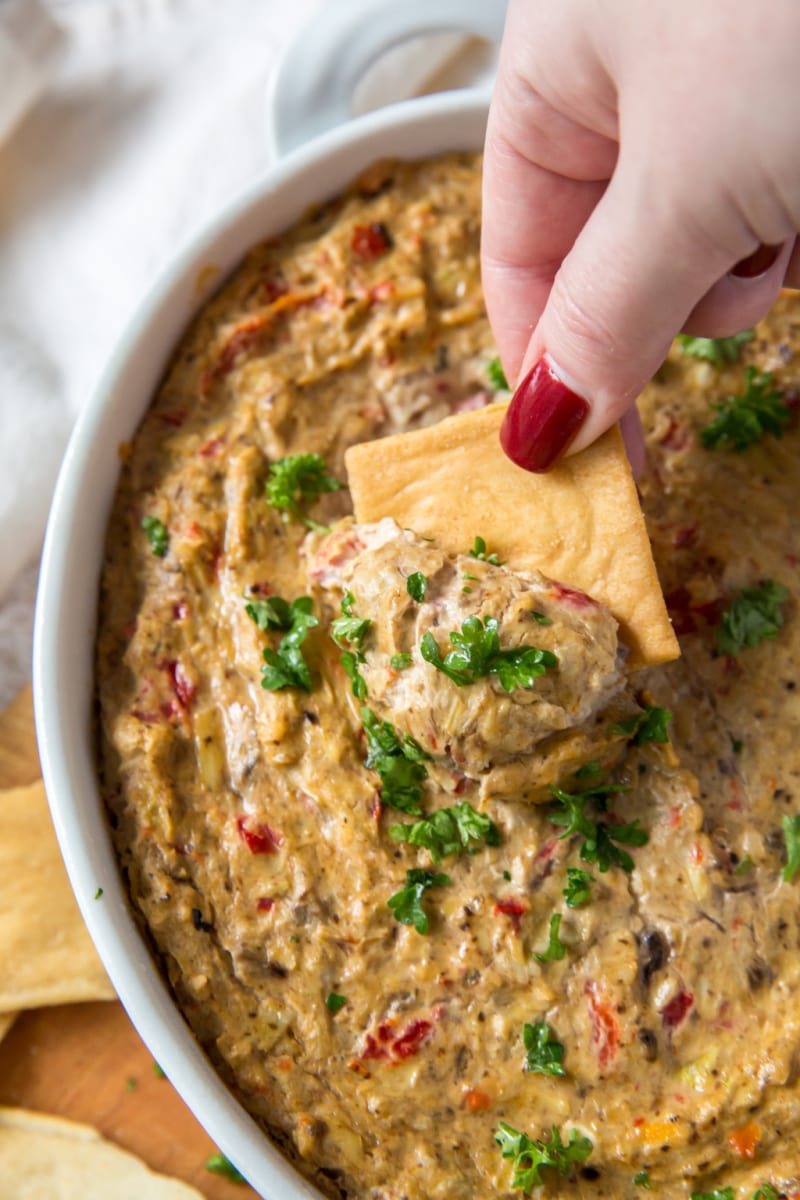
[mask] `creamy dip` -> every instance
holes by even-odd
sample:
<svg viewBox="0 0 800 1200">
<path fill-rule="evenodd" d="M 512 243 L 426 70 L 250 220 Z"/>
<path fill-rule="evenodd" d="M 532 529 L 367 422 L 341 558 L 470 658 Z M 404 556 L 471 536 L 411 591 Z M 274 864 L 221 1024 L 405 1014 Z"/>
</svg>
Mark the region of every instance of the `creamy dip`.
<svg viewBox="0 0 800 1200">
<path fill-rule="evenodd" d="M 513 1196 L 514 1164 L 495 1139 L 503 1126 L 553 1146 L 553 1131 L 583 1147 L 563 1169 L 541 1169 L 548 1195 L 633 1198 L 647 1185 L 667 1200 L 728 1188 L 746 1200 L 766 1181 L 786 1197 L 800 1192 L 800 915 L 781 819 L 800 812 L 800 702 L 797 698 L 800 440 L 795 423 L 742 452 L 704 448 L 698 434 L 714 414 L 708 403 L 741 391 L 747 364 L 769 371 L 791 409 L 800 383 L 800 304 L 787 295 L 735 360 L 719 367 L 674 350 L 641 402 L 650 455 L 641 490 L 658 564 L 684 654 L 680 662 L 637 675 L 620 691 L 615 630 L 598 618 L 576 654 L 574 680 L 592 678 L 596 695 L 583 714 L 591 724 L 610 701 L 669 709 L 671 743 L 623 738 L 623 761 L 598 765 L 608 790 L 585 811 L 631 862 L 591 859 L 585 834 L 567 832 L 564 802 L 535 803 L 485 788 L 485 774 L 516 753 L 503 723 L 485 706 L 484 743 L 464 739 L 418 777 L 422 815 L 466 804 L 484 819 L 484 833 L 434 864 L 429 849 L 389 832 L 411 817 L 380 801 L 385 782 L 368 760 L 362 710 L 330 632 L 345 587 L 312 568 L 320 537 L 265 502 L 269 466 L 287 455 L 318 454 L 341 481 L 346 447 L 492 401 L 486 368 L 494 353 L 478 283 L 479 160 L 463 154 L 421 164 L 380 166 L 277 241 L 256 247 L 188 330 L 125 459 L 107 540 L 97 658 L 102 786 L 131 901 L 191 1028 L 229 1087 L 301 1171 L 327 1195 L 384 1200 Z M 257 600 L 307 597 L 318 620 L 302 642 L 311 688 L 262 689 L 263 650 L 277 651 L 286 632 L 260 627 L 246 610 Z M 735 654 L 720 651 L 717 630 L 734 597 L 771 579 L 787 589 L 781 629 Z M 469 611 L 502 618 L 520 590 L 476 559 L 479 596 L 441 611 L 440 645 Z M 419 891 L 428 931 L 401 922 L 389 904 L 416 870 L 440 876 Z M 431 692 L 417 674 L 405 718 L 436 711 L 448 680 L 429 664 Z M 349 512 L 347 490 L 325 492 L 310 509 L 314 522 L 331 524 Z M 402 725 L 402 690 L 385 696 L 378 718 Z M 524 1068 L 549 1061 L 530 1048 L 537 1036 L 563 1074 Z M 592 875 L 578 906 L 569 884 L 578 868 Z M 565 675 L 558 713 L 581 709 Z M 546 611 L 548 581 L 533 580 L 536 611 Z M 597 783 L 576 765 L 569 793 Z M 438 552 L 414 545 L 414 572 Z M 423 617 L 402 633 L 417 644 Z M 541 676 L 529 696 L 548 696 Z M 498 704 L 512 701 L 491 682 Z"/>
</svg>

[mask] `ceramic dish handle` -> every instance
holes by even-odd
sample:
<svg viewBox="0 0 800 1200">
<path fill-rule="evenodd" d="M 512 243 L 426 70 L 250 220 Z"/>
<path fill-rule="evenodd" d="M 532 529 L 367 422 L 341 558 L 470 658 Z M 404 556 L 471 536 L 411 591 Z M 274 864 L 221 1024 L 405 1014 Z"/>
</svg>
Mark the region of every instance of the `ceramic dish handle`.
<svg viewBox="0 0 800 1200">
<path fill-rule="evenodd" d="M 279 157 L 314 137 L 351 119 L 354 89 L 369 67 L 393 46 L 426 34 L 460 32 L 499 42 L 502 31 L 506 6 L 505 0 L 326 0 L 285 51 L 273 75 L 268 113 L 268 125 L 271 152 Z"/>
</svg>

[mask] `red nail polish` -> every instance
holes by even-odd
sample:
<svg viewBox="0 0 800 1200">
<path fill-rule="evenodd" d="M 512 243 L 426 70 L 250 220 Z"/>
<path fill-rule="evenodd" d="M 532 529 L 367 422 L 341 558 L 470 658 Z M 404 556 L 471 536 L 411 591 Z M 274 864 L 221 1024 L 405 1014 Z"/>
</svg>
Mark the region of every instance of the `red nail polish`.
<svg viewBox="0 0 800 1200">
<path fill-rule="evenodd" d="M 774 264 L 782 249 L 782 245 L 770 245 L 760 244 L 753 253 L 735 264 L 729 273 L 739 278 L 751 279 L 763 274 Z"/>
<path fill-rule="evenodd" d="M 516 389 L 499 434 L 503 450 L 516 465 L 533 472 L 546 472 L 567 448 L 575 437 L 589 412 L 589 404 L 564 384 L 555 373 L 547 359 L 541 358 Z"/>
</svg>

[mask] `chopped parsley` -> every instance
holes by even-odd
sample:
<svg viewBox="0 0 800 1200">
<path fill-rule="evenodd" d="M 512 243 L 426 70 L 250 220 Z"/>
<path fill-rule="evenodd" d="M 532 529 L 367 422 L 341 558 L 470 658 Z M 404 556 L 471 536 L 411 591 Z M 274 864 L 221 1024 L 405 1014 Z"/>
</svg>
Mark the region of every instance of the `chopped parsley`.
<svg viewBox="0 0 800 1200">
<path fill-rule="evenodd" d="M 366 765 L 377 772 L 381 780 L 381 800 L 384 805 L 396 808 L 411 815 L 421 815 L 422 782 L 427 776 L 427 770 L 423 763 L 431 758 L 411 736 L 405 734 L 401 739 L 391 723 L 379 720 L 371 709 L 365 707 L 360 710 L 367 740 L 368 754 Z"/>
<path fill-rule="evenodd" d="M 535 609 L 532 613 L 533 619 L 539 624 L 543 626 L 553 625 L 552 619 L 542 612 Z"/>
<path fill-rule="evenodd" d="M 341 605 L 342 616 L 332 621 L 331 634 L 335 642 L 343 651 L 340 657 L 340 663 L 351 681 L 352 694 L 359 700 L 365 700 L 367 696 L 367 685 L 360 673 L 360 664 L 365 661 L 362 644 L 372 624 L 370 618 L 358 618 L 354 612 L 355 598 L 352 592 L 348 591 L 343 598 Z M 355 647 L 347 650 L 347 646 Z"/>
<path fill-rule="evenodd" d="M 562 918 L 560 913 L 555 913 L 550 917 L 549 928 L 549 937 L 548 944 L 544 952 L 535 952 L 534 957 L 542 964 L 563 959 L 566 953 L 566 948 L 559 938 L 559 931 Z"/>
<path fill-rule="evenodd" d="M 144 516 L 141 521 L 141 526 L 147 537 L 153 552 L 157 557 L 164 557 L 168 549 L 169 536 L 166 527 L 159 518 L 152 516 Z"/>
<path fill-rule="evenodd" d="M 800 813 L 792 817 L 785 814 L 782 818 L 782 826 L 787 854 L 787 862 L 781 872 L 783 880 L 790 883 L 800 868 Z"/>
<path fill-rule="evenodd" d="M 153 1060 L 153 1073 L 157 1079 L 166 1079 L 166 1074 L 157 1062 Z"/>
<path fill-rule="evenodd" d="M 98 886 L 94 894 L 93 898 L 95 901 L 100 899 L 104 895 L 104 890 L 102 887 Z"/>
<path fill-rule="evenodd" d="M 754 866 L 753 859 L 747 854 L 736 866 L 734 870 L 734 876 L 742 876 L 749 872 Z"/>
<path fill-rule="evenodd" d="M 695 1193 L 691 1193 L 691 1200 L 735 1200 L 735 1196 L 734 1189 L 729 1186 L 709 1192 Z"/>
<path fill-rule="evenodd" d="M 135 1077 L 129 1077 L 126 1081 L 126 1090 L 130 1092 L 136 1090 L 138 1086 L 138 1079 Z"/>
<path fill-rule="evenodd" d="M 336 1014 L 347 1002 L 347 998 L 340 994 L 331 991 L 325 999 L 325 1004 L 327 1008 L 332 1014 Z"/>
<path fill-rule="evenodd" d="M 592 1152 L 593 1146 L 591 1140 L 573 1128 L 570 1132 L 568 1143 L 563 1143 L 559 1129 L 553 1125 L 547 1141 L 530 1139 L 527 1134 L 516 1130 L 505 1122 L 500 1122 L 495 1138 L 501 1149 L 502 1158 L 512 1160 L 514 1171 L 511 1186 L 529 1194 L 534 1186 L 540 1186 L 544 1182 L 540 1173 L 542 1167 L 553 1167 L 563 1176 L 569 1175 L 573 1165 L 586 1161 Z"/>
<path fill-rule="evenodd" d="M 613 734 L 627 735 L 633 745 L 642 745 L 650 742 L 665 743 L 669 742 L 667 726 L 673 715 L 668 710 L 655 706 L 646 706 L 643 712 L 630 719 L 609 726 L 609 732 Z"/>
<path fill-rule="evenodd" d="M 754 329 L 749 329 L 728 337 L 722 338 L 705 338 L 682 334 L 678 335 L 677 340 L 682 351 L 686 355 L 707 361 L 718 367 L 735 362 L 739 357 L 741 347 L 755 337 Z"/>
<path fill-rule="evenodd" d="M 558 659 L 552 652 L 529 646 L 501 650 L 499 646 L 499 623 L 495 618 L 487 617 L 485 623 L 473 615 L 464 621 L 460 632 L 454 630 L 448 635 L 453 647 L 443 659 L 433 635 L 429 630 L 423 637 L 420 646 L 421 656 L 458 686 L 473 684 L 482 677 L 494 674 L 506 692 L 511 692 L 517 687 L 532 687 L 536 678 L 544 674 L 547 669 L 558 666 Z"/>
<path fill-rule="evenodd" d="M 740 394 L 712 404 L 716 415 L 700 433 L 700 439 L 705 449 L 716 449 L 721 446 L 733 448 L 736 452 L 742 452 L 769 433 L 780 439 L 790 419 L 790 412 L 783 400 L 781 392 L 772 387 L 772 376 L 770 372 L 760 374 L 754 367 L 749 367 L 746 372 L 744 391 Z"/>
<path fill-rule="evenodd" d="M 310 612 L 311 602 L 310 597 L 301 597 L 290 603 L 278 596 L 249 600 L 244 607 L 247 614 L 262 632 L 273 631 L 290 631 L 297 617 L 301 619 Z"/>
<path fill-rule="evenodd" d="M 294 686 L 304 691 L 311 691 L 311 676 L 301 648 L 310 630 L 319 624 L 319 619 L 311 614 L 312 602 L 311 597 L 300 597 L 287 606 L 290 624 L 277 649 L 267 648 L 263 650 L 264 664 L 261 668 L 262 675 L 261 686 L 267 690 L 280 690 Z"/>
<path fill-rule="evenodd" d="M 390 897 L 387 903 L 399 923 L 406 925 L 412 925 L 419 934 L 427 934 L 429 927 L 428 915 L 420 902 L 424 893 L 428 888 L 445 886 L 451 883 L 449 875 L 416 868 L 407 870 L 405 887 Z"/>
<path fill-rule="evenodd" d="M 783 585 L 769 578 L 754 588 L 744 589 L 739 592 L 723 615 L 716 636 L 717 647 L 725 655 L 736 655 L 745 647 L 754 647 L 764 640 L 775 639 L 784 622 L 782 607 L 788 599 L 789 593 Z"/>
<path fill-rule="evenodd" d="M 398 824 L 390 827 L 390 834 L 395 840 L 428 849 L 434 863 L 437 864 L 447 855 L 473 851 L 481 840 L 492 847 L 500 844 L 499 829 L 487 815 L 478 812 L 467 802 L 462 802 L 457 805 L 438 809 L 430 815 L 410 824 Z"/>
<path fill-rule="evenodd" d="M 499 356 L 495 357 L 486 364 L 486 373 L 489 383 L 495 391 L 505 391 L 509 390 L 509 385 L 504 372 Z"/>
<path fill-rule="evenodd" d="M 406 579 L 406 588 L 409 596 L 418 603 L 422 603 L 426 595 L 428 582 L 426 576 L 420 572 L 414 572 Z"/>
<path fill-rule="evenodd" d="M 523 1028 L 523 1041 L 526 1052 L 525 1070 L 532 1072 L 564 1077 L 566 1072 L 563 1066 L 564 1046 L 552 1038 L 551 1030 L 545 1022 L 531 1024 L 526 1023 Z"/>
<path fill-rule="evenodd" d="M 271 464 L 265 491 L 268 504 L 281 512 L 284 521 L 294 520 L 303 522 L 308 528 L 320 532 L 327 532 L 327 527 L 319 524 L 308 517 L 306 511 L 322 494 L 341 490 L 344 485 L 334 477 L 328 474 L 324 458 L 318 454 L 310 453 L 284 457 Z"/>
<path fill-rule="evenodd" d="M 576 908 L 588 903 L 591 898 L 591 885 L 595 882 L 595 878 L 588 872 L 580 868 L 568 867 L 567 872 L 567 886 L 562 891 L 567 907 Z"/>
<path fill-rule="evenodd" d="M 775 1188 L 768 1182 L 764 1182 L 753 1194 L 751 1200 L 779 1200 L 779 1194 Z"/>
<path fill-rule="evenodd" d="M 212 1173 L 220 1175 L 237 1184 L 244 1184 L 247 1182 L 245 1178 L 224 1154 L 218 1151 L 209 1156 L 205 1164 L 206 1170 Z"/>
<path fill-rule="evenodd" d="M 634 1177 L 633 1182 L 634 1186 L 640 1187 L 649 1190 L 652 1188 L 652 1183 L 649 1174 L 646 1170 L 639 1171 Z"/>
<path fill-rule="evenodd" d="M 391 656 L 390 661 L 390 665 L 392 669 L 398 671 L 406 669 L 412 662 L 412 653 L 404 652 Z"/>
<path fill-rule="evenodd" d="M 476 536 L 472 547 L 468 552 L 469 557 L 475 558 L 477 560 L 486 562 L 491 565 L 502 565 L 496 553 L 486 554 L 487 549 L 485 540 L 481 536 Z"/>
<path fill-rule="evenodd" d="M 638 846 L 646 844 L 649 839 L 647 832 L 639 827 L 638 818 L 626 824 L 610 824 L 594 818 L 586 811 L 589 805 L 601 813 L 605 812 L 608 799 L 611 795 L 627 791 L 626 787 L 602 781 L 580 793 L 569 793 L 551 785 L 551 793 L 561 806 L 550 818 L 555 825 L 565 826 L 563 833 L 557 835 L 562 839 L 575 834 L 582 836 L 583 840 L 579 855 L 584 862 L 596 863 L 601 873 L 607 872 L 613 864 L 630 873 L 634 865 L 632 857 L 616 843 Z"/>
</svg>

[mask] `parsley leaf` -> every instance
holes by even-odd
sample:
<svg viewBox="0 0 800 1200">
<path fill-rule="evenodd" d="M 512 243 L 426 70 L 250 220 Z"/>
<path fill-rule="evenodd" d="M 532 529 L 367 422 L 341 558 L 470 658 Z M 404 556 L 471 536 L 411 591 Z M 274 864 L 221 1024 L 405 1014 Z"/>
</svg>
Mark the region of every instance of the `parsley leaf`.
<svg viewBox="0 0 800 1200">
<path fill-rule="evenodd" d="M 509 390 L 509 386 L 499 356 L 489 361 L 486 366 L 486 374 L 489 382 L 495 391 Z"/>
<path fill-rule="evenodd" d="M 768 1182 L 764 1182 L 753 1194 L 751 1200 L 779 1200 L 779 1195 L 776 1189 Z"/>
<path fill-rule="evenodd" d="M 532 613 L 533 619 L 539 624 L 543 626 L 553 625 L 552 619 L 542 612 L 535 609 Z"/>
<path fill-rule="evenodd" d="M 316 501 L 322 494 L 341 490 L 344 486 L 338 479 L 328 474 L 324 458 L 318 454 L 309 453 L 284 457 L 271 464 L 266 487 L 266 498 L 269 505 L 282 512 L 283 521 L 295 520 L 303 522 L 309 529 L 327 533 L 327 528 L 310 519 L 304 510 Z"/>
<path fill-rule="evenodd" d="M 245 606 L 246 613 L 262 631 L 276 630 L 287 631 L 291 629 L 296 615 L 300 613 L 306 613 L 310 611 L 311 601 L 309 597 L 302 597 L 290 603 L 278 596 L 252 600 L 246 597 L 248 601 Z"/>
<path fill-rule="evenodd" d="M 769 578 L 752 589 L 743 589 L 734 599 L 729 607 L 723 614 L 716 636 L 717 646 L 723 654 L 736 655 L 745 647 L 756 647 L 763 639 L 775 639 L 784 622 L 782 607 L 788 599 L 788 591 L 783 585 Z"/>
<path fill-rule="evenodd" d="M 725 363 L 734 363 L 738 358 L 742 346 L 754 338 L 755 334 L 753 329 L 749 329 L 725 338 L 710 338 L 694 337 L 690 335 L 679 334 L 677 339 L 683 353 L 689 356 L 708 361 L 718 367 L 722 367 Z"/>
<path fill-rule="evenodd" d="M 205 1164 L 206 1170 L 212 1173 L 220 1175 L 235 1183 L 244 1184 L 247 1182 L 245 1178 L 224 1154 L 218 1151 L 209 1156 Z"/>
<path fill-rule="evenodd" d="M 474 849 L 470 843 L 484 841 L 487 845 L 496 846 L 500 844 L 500 835 L 496 825 L 487 815 L 478 812 L 467 802 L 462 802 L 455 806 L 440 808 L 429 816 L 410 824 L 397 824 L 390 828 L 390 835 L 396 840 L 428 849 L 434 863 L 438 864 L 444 856 Z"/>
<path fill-rule="evenodd" d="M 565 898 L 567 907 L 576 908 L 586 904 L 591 898 L 591 886 L 595 881 L 594 877 L 588 872 L 580 868 L 569 867 L 567 871 L 567 887 L 562 890 L 562 894 Z"/>
<path fill-rule="evenodd" d="M 611 824 L 592 819 L 586 811 L 587 805 L 593 801 L 596 808 L 604 811 L 610 795 L 630 790 L 624 787 L 603 781 L 580 793 L 569 793 L 551 785 L 550 791 L 563 808 L 550 816 L 554 824 L 565 826 L 564 832 L 558 836 L 562 839 L 577 833 L 584 838 L 580 851 L 580 858 L 587 862 L 596 863 L 601 873 L 606 872 L 613 864 L 628 872 L 633 871 L 633 858 L 615 843 L 639 846 L 646 844 L 649 839 L 647 832 L 639 828 L 638 818 L 624 825 Z"/>
<path fill-rule="evenodd" d="M 787 862 L 781 873 L 783 879 L 787 882 L 791 882 L 800 868 L 800 813 L 792 817 L 783 814 L 782 821 L 782 826 L 787 852 Z"/>
<path fill-rule="evenodd" d="M 642 745 L 649 742 L 668 743 L 667 725 L 672 718 L 672 714 L 668 710 L 655 706 L 646 706 L 644 711 L 629 720 L 616 723 L 609 727 L 609 733 L 627 735 L 633 745 Z"/>
<path fill-rule="evenodd" d="M 336 644 L 342 648 L 353 645 L 360 653 L 363 641 L 372 624 L 371 618 L 358 618 L 354 613 L 355 598 L 352 592 L 348 591 L 342 599 L 341 608 L 342 616 L 334 620 L 331 625 L 331 634 Z"/>
<path fill-rule="evenodd" d="M 735 1200 L 735 1196 L 734 1189 L 729 1186 L 709 1192 L 695 1193 L 691 1193 L 691 1200 Z"/>
<path fill-rule="evenodd" d="M 419 647 L 423 658 L 459 686 L 475 683 L 478 678 L 494 674 L 506 692 L 511 692 L 517 687 L 532 687 L 536 678 L 544 674 L 547 669 L 558 665 L 558 659 L 552 652 L 529 646 L 499 650 L 499 622 L 490 616 L 483 624 L 480 618 L 472 616 L 463 621 L 461 632 L 453 631 L 448 635 L 454 648 L 442 659 L 438 646 L 431 632 L 426 632 Z"/>
<path fill-rule="evenodd" d="M 523 1040 L 526 1051 L 525 1069 L 531 1072 L 563 1077 L 566 1073 L 562 1064 L 564 1053 L 564 1046 L 559 1042 L 552 1039 L 550 1027 L 546 1023 L 525 1024 L 523 1028 Z"/>
<path fill-rule="evenodd" d="M 331 625 L 331 634 L 334 641 L 343 651 L 340 657 L 340 663 L 351 681 L 352 694 L 359 700 L 365 700 L 367 696 L 367 685 L 360 673 L 359 664 L 365 661 L 362 649 L 362 643 L 372 624 L 370 618 L 359 618 L 354 613 L 355 598 L 352 592 L 348 591 L 343 598 L 341 605 L 342 616 L 334 620 Z M 347 645 L 354 646 L 353 650 L 345 649 Z"/>
<path fill-rule="evenodd" d="M 415 572 L 407 577 L 406 584 L 406 588 L 409 596 L 417 602 L 422 604 L 426 595 L 428 582 L 426 576 L 420 572 Z"/>
<path fill-rule="evenodd" d="M 166 528 L 161 520 L 153 516 L 144 516 L 141 521 L 141 526 L 147 537 L 153 552 L 157 557 L 164 557 L 168 549 L 169 536 Z"/>
<path fill-rule="evenodd" d="M 566 948 L 559 938 L 559 930 L 562 918 L 561 914 L 555 913 L 550 917 L 549 930 L 549 939 L 547 947 L 543 953 L 535 952 L 534 957 L 542 964 L 563 959 L 566 953 Z"/>
<path fill-rule="evenodd" d="M 633 1179 L 634 1186 L 641 1187 L 647 1190 L 652 1189 L 652 1183 L 649 1174 L 645 1169 L 641 1171 L 637 1172 Z"/>
<path fill-rule="evenodd" d="M 290 687 L 296 687 L 305 691 L 311 691 L 311 676 L 301 648 L 309 631 L 319 624 L 319 619 L 311 614 L 312 602 L 311 597 L 300 597 L 288 605 L 288 616 L 291 622 L 277 649 L 267 648 L 263 650 L 264 664 L 261 668 L 262 674 L 261 686 L 267 690 L 280 690 Z M 286 628 L 285 623 L 278 628 Z"/>
<path fill-rule="evenodd" d="M 476 536 L 474 540 L 472 548 L 468 552 L 468 556 L 480 561 L 483 561 L 496 566 L 503 565 L 498 558 L 497 553 L 486 554 L 486 542 L 482 537 Z"/>
<path fill-rule="evenodd" d="M 790 412 L 781 397 L 781 392 L 771 387 L 772 375 L 768 372 L 761 374 L 753 367 L 749 367 L 746 372 L 744 392 L 711 405 L 717 414 L 700 433 L 701 444 L 707 449 L 715 449 L 722 445 L 730 445 L 736 452 L 741 452 L 760 440 L 764 434 L 769 433 L 780 438 L 790 419 Z"/>
<path fill-rule="evenodd" d="M 389 898 L 387 903 L 398 922 L 407 925 L 412 925 L 419 934 L 427 934 L 429 927 L 428 917 L 421 903 L 421 899 L 425 891 L 432 887 L 442 887 L 451 883 L 450 877 L 443 873 L 436 873 L 420 869 L 409 869 L 406 873 L 406 886 Z"/>
<path fill-rule="evenodd" d="M 399 671 L 405 669 L 412 664 L 412 655 L 408 651 L 391 656 L 390 661 L 391 669 Z"/>
<path fill-rule="evenodd" d="M 328 995 L 325 1000 L 325 1005 L 332 1014 L 336 1014 L 347 1002 L 347 998 L 332 991 Z"/>
<path fill-rule="evenodd" d="M 578 1133 L 576 1129 L 571 1129 L 568 1143 L 563 1142 L 558 1127 L 552 1126 L 550 1136 L 546 1142 L 540 1139 L 532 1140 L 523 1132 L 519 1132 L 505 1122 L 500 1122 L 495 1139 L 501 1149 L 502 1157 L 513 1161 L 514 1173 L 511 1186 L 527 1193 L 544 1182 L 540 1173 L 542 1167 L 553 1167 L 563 1176 L 567 1176 L 574 1165 L 586 1161 L 592 1152 L 593 1145 L 590 1139 Z"/>
<path fill-rule="evenodd" d="M 412 815 L 421 815 L 422 782 L 427 776 L 427 770 L 423 764 L 431 758 L 408 734 L 401 739 L 390 722 L 381 722 L 367 706 L 360 710 L 367 740 L 368 754 L 366 765 L 377 772 L 382 782 L 381 795 L 382 803 Z"/>
</svg>

